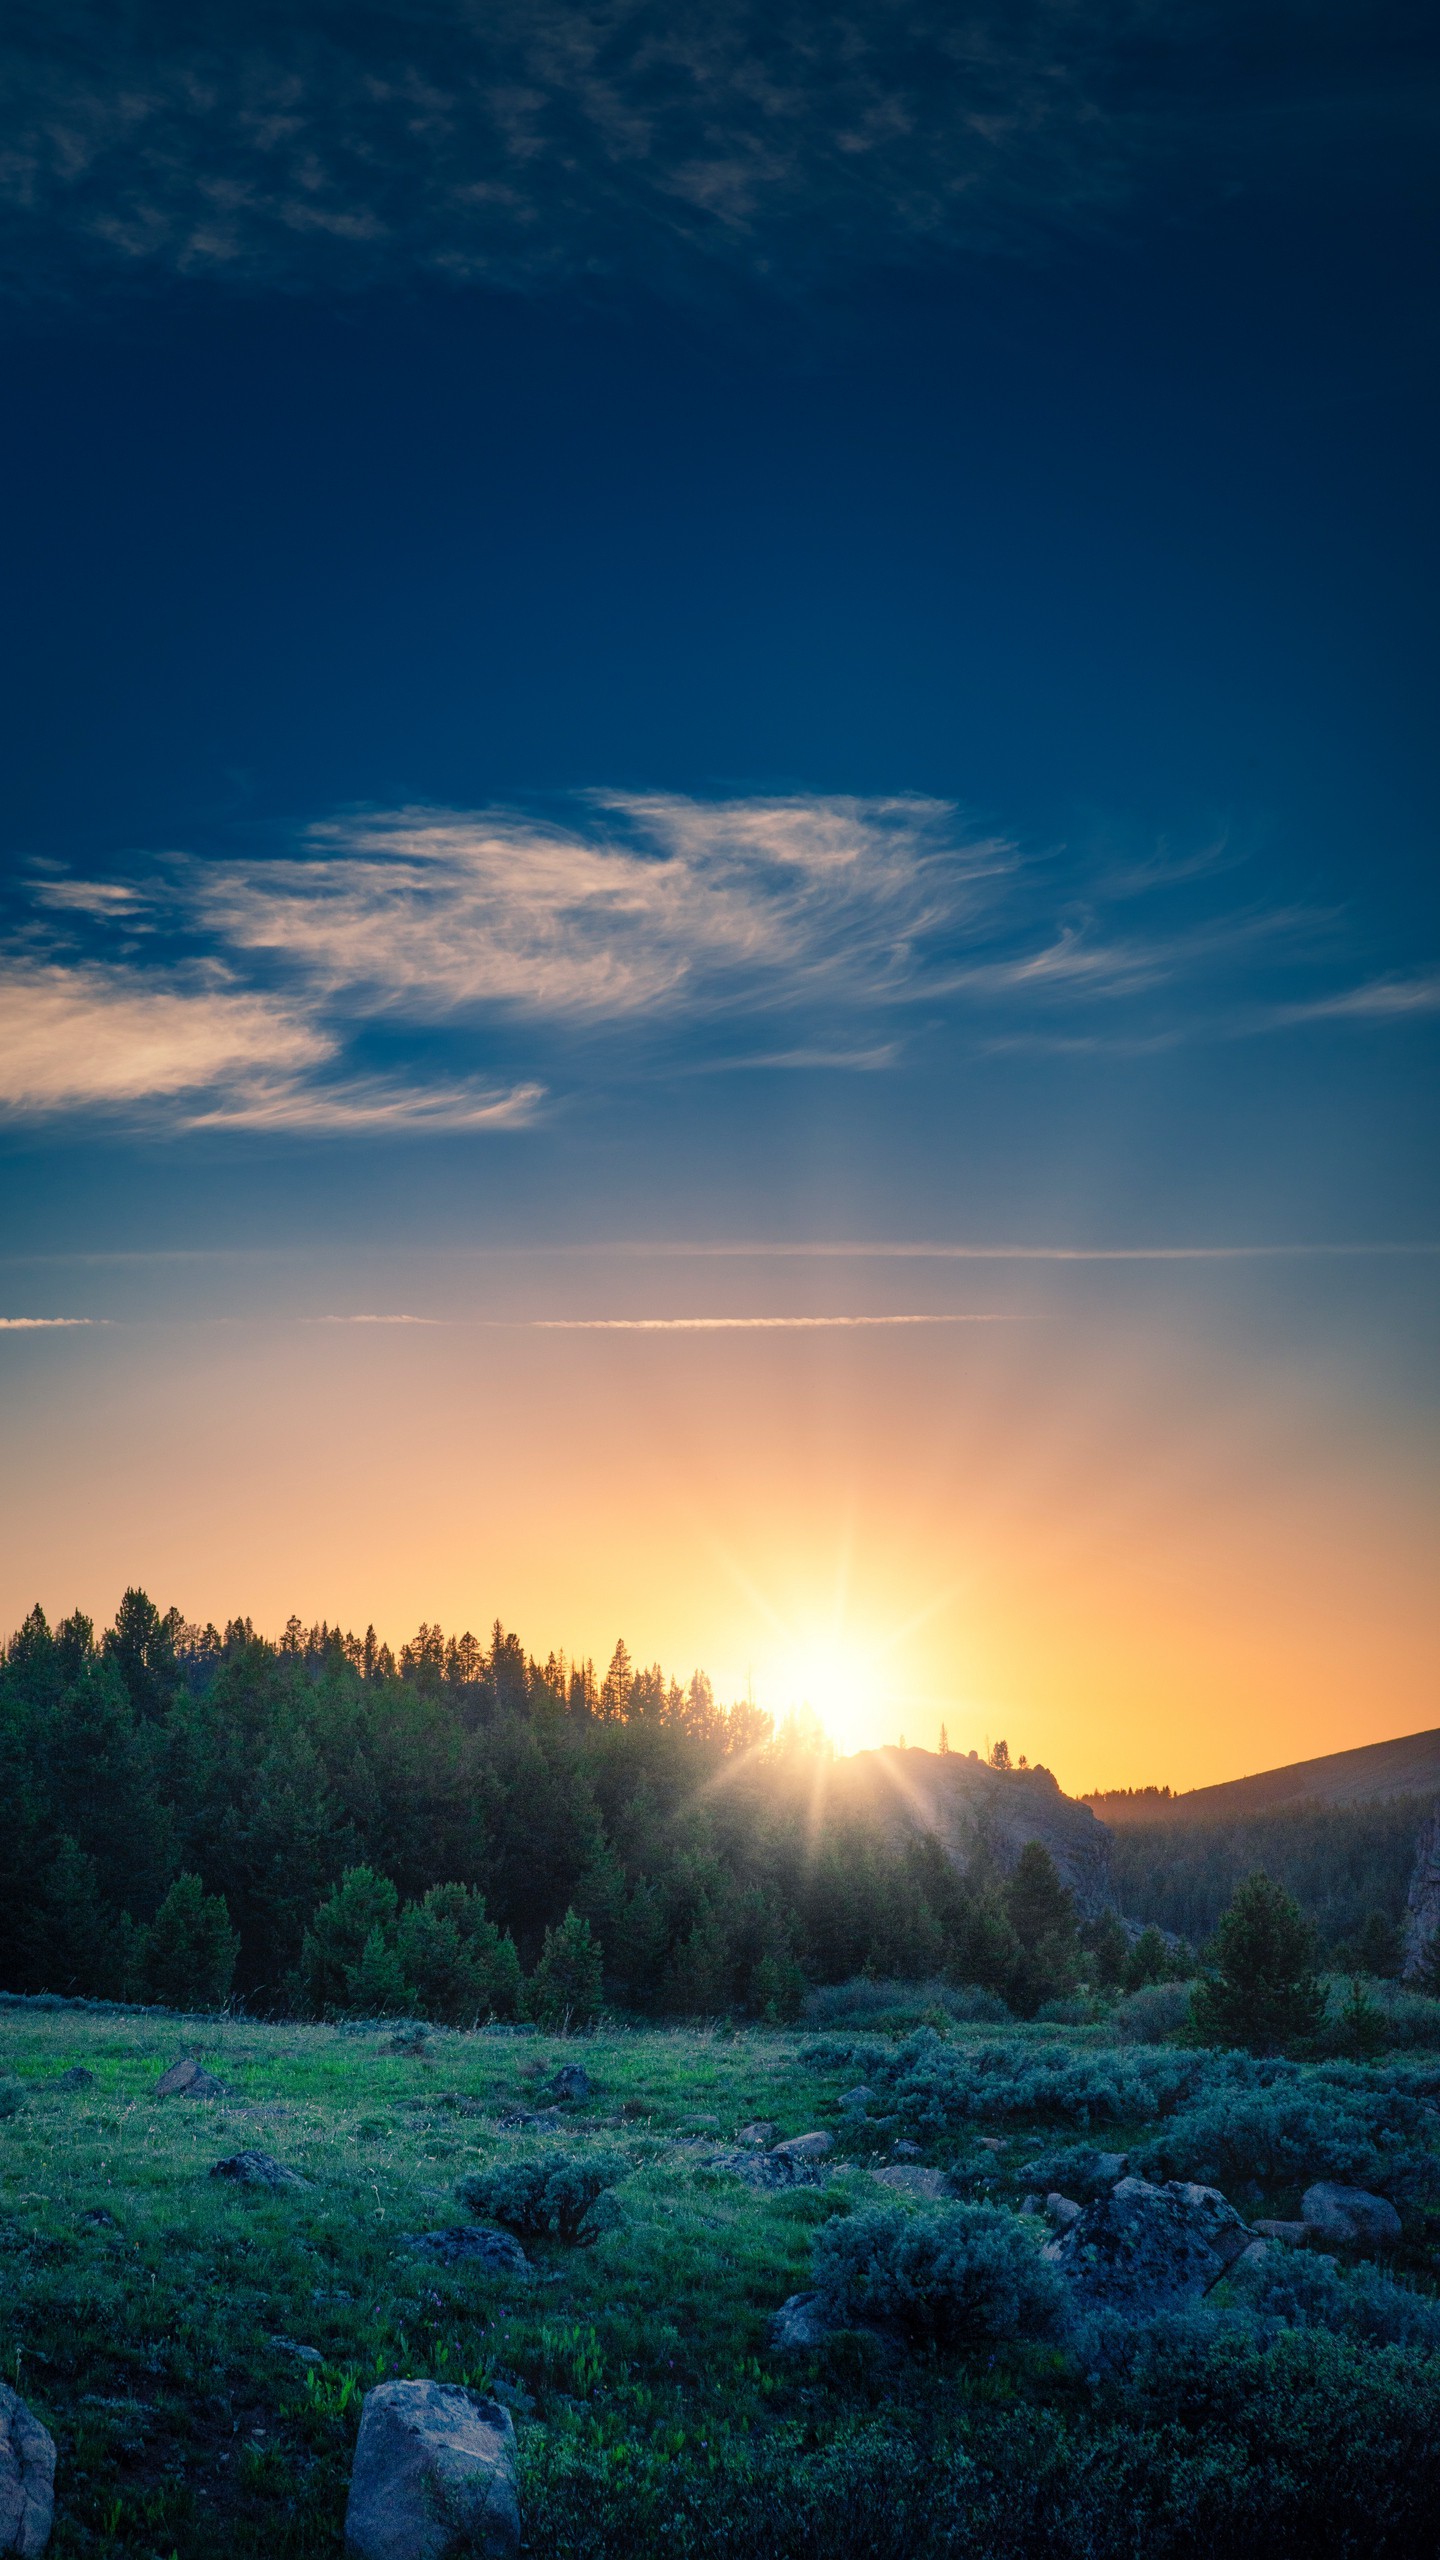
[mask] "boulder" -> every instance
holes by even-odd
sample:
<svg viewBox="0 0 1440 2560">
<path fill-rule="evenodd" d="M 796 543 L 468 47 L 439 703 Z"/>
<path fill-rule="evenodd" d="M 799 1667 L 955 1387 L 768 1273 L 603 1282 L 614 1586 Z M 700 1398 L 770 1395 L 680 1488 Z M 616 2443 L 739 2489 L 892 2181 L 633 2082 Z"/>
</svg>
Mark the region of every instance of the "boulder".
<svg viewBox="0 0 1440 2560">
<path fill-rule="evenodd" d="M 15 2560 L 39 2560 L 47 2545 L 51 2531 L 56 2448 L 47 2430 L 12 2389 L 0 2382 L 0 2554 L 15 2555 Z"/>
<path fill-rule="evenodd" d="M 312 2181 L 281 2163 L 272 2156 L 256 2150 L 246 2150 L 216 2162 L 209 2173 L 213 2177 L 224 2178 L 243 2185 L 273 2190 L 311 2187 Z"/>
<path fill-rule="evenodd" d="M 922 2146 L 913 2140 L 901 2138 L 895 2141 L 891 2147 L 893 2157 L 897 2160 L 915 2160 L 921 2158 Z"/>
<path fill-rule="evenodd" d="M 162 2074 L 154 2093 L 159 2097 L 179 2095 L 189 2098 L 219 2098 L 226 2094 L 224 2084 L 205 2070 L 193 2056 L 182 2056 Z"/>
<path fill-rule="evenodd" d="M 741 2128 L 736 2136 L 737 2142 L 743 2145 L 767 2149 L 775 2142 L 779 2129 L 776 2123 L 769 2121 L 755 2121 Z"/>
<path fill-rule="evenodd" d="M 1055 2230 L 1062 2232 L 1070 2228 L 1079 2219 L 1084 2208 L 1076 2201 L 1056 2191 L 1051 2191 L 1045 2197 L 1044 2208 L 1047 2219 Z"/>
<path fill-rule="evenodd" d="M 85 2067 L 77 2065 L 71 2067 L 57 2077 L 50 2085 L 55 2092 L 75 2092 L 95 2086 L 95 2075 Z"/>
<path fill-rule="evenodd" d="M 1083 2209 L 1060 2235 L 1046 2246 L 1045 2255 L 1059 2266 L 1080 2298 L 1138 2316 L 1192 2301 L 1205 2294 L 1249 2242 L 1250 2232 L 1220 2191 L 1176 2180 L 1155 2186 L 1133 2175 Z"/>
<path fill-rule="evenodd" d="M 304 2367 L 315 2369 L 321 2368 L 324 2363 L 324 2356 L 319 2350 L 280 2334 L 268 2336 L 266 2343 L 272 2351 L 290 2357 Z"/>
<path fill-rule="evenodd" d="M 995 2137 L 980 2137 L 978 2147 L 993 2154 L 1000 2154 L 1008 2147 L 1003 2138 Z"/>
<path fill-rule="evenodd" d="M 550 2084 L 551 2095 L 558 2100 L 577 2103 L 588 2100 L 591 2094 L 592 2086 L 588 2072 L 578 2062 L 563 2065 L 556 2073 Z"/>
<path fill-rule="evenodd" d="M 521 2243 L 509 2232 L 482 2225 L 468 2225 L 403 2236 L 404 2245 L 411 2251 L 445 2267 L 466 2266 L 479 2272 L 529 2277 L 534 2273 Z"/>
<path fill-rule="evenodd" d="M 1277 2253 L 1275 2243 L 1265 2238 L 1256 2238 L 1248 2243 L 1238 2254 L 1233 2263 L 1235 2268 L 1260 2267 L 1273 2260 Z"/>
<path fill-rule="evenodd" d="M 1304 2221 L 1269 2218 L 1256 2218 L 1250 2227 L 1265 2240 L 1303 2246 L 1311 2239 L 1311 2226 Z"/>
<path fill-rule="evenodd" d="M 826 2131 L 812 2131 L 775 2144 L 772 2149 L 772 2157 L 796 2163 L 814 2163 L 826 2158 L 834 2148 L 833 2137 Z"/>
<path fill-rule="evenodd" d="M 874 2102 L 876 2092 L 867 2084 L 861 2084 L 842 2094 L 839 2103 L 842 2108 L 854 2112 L 862 2112 Z"/>
<path fill-rule="evenodd" d="M 477 2560 L 511 2560 L 521 2547 L 514 2426 L 506 2408 L 458 2386 L 413 2379 L 382 2383 L 365 2394 L 345 2520 L 345 2547 L 354 2560 L 450 2560 L 463 2552 Z"/>
<path fill-rule="evenodd" d="M 940 2201 L 952 2193 L 946 2173 L 939 2168 L 914 2164 L 901 2164 L 878 2169 L 874 2173 L 877 2183 L 899 2194 L 927 2201 Z"/>
<path fill-rule="evenodd" d="M 773 2316 L 770 2327 L 770 2345 L 777 2352 L 801 2351 L 820 2347 L 834 2332 L 835 2323 L 822 2309 L 820 2296 L 814 2292 L 803 2292 L 790 2296 Z"/>
<path fill-rule="evenodd" d="M 1394 2206 L 1387 2199 L 1358 2188 L 1322 2181 L 1312 2185 L 1302 2197 L 1302 2216 L 1310 2237 L 1336 2247 L 1386 2248 L 1395 2245 L 1401 2237 L 1401 2220 Z"/>
</svg>

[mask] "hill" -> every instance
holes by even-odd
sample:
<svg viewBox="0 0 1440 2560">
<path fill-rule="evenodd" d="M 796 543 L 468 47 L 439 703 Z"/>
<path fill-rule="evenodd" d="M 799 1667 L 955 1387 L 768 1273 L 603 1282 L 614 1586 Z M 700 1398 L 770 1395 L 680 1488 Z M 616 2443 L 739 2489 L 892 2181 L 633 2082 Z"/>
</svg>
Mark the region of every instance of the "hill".
<svg viewBox="0 0 1440 2560">
<path fill-rule="evenodd" d="M 1340 1807 L 1397 1798 L 1440 1795 L 1440 1728 L 1419 1733 L 1297 1763 L 1176 1795 L 1157 1789 L 1089 1793 L 1080 1800 L 1112 1827 L 1134 1823 L 1231 1821 L 1306 1804 Z"/>
<path fill-rule="evenodd" d="M 978 1851 L 988 1852 L 1002 1871 L 1009 1871 L 1027 1841 L 1041 1840 L 1086 1918 L 1112 1905 L 1109 1832 L 1089 1806 L 1065 1795 L 1046 1768 L 996 1770 L 974 1756 L 890 1747 L 856 1754 L 841 1765 L 846 1785 L 896 1831 L 932 1832 L 959 1866 L 967 1866 Z"/>
</svg>

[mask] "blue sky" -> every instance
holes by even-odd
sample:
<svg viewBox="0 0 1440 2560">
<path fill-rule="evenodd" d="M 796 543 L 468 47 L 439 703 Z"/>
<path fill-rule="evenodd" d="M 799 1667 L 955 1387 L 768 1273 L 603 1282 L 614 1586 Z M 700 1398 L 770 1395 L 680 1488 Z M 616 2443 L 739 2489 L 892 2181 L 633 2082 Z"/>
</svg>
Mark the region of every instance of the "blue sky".
<svg viewBox="0 0 1440 2560">
<path fill-rule="evenodd" d="M 159 1325 L 207 1320 L 491 1308 L 474 1254 L 529 1254 L 555 1314 L 946 1314 L 957 1264 L 896 1252 L 916 1244 L 1283 1253 L 1177 1266 L 1126 1266 L 1182 1374 L 1197 1307 L 1244 1363 L 1282 1341 L 1408 1436 L 1433 1409 L 1434 1077 L 1440 986 L 1436 877 L 1436 45 L 1419 8 L 1036 8 L 316 7 L 21 11 L 9 39 L 0 177 L 6 586 L 0 1179 L 7 1202 L 4 1313 Z M 61 1337 L 7 1348 L 28 1433 L 82 1391 Z M 690 1261 L 675 1246 L 851 1242 L 878 1256 Z"/>
</svg>

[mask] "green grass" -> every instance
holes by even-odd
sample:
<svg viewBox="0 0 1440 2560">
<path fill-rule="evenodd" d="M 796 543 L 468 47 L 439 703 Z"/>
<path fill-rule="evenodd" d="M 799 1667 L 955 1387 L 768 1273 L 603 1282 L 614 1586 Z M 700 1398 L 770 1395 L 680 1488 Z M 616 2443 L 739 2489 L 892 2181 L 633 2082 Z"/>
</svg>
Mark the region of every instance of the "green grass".
<svg viewBox="0 0 1440 2560">
<path fill-rule="evenodd" d="M 0 2071 L 22 2084 L 26 2105 L 0 2127 L 0 2373 L 29 2399 L 60 2445 L 56 2554 L 294 2555 L 336 2552 L 360 2396 L 376 2379 L 405 2373 L 492 2388 L 541 2424 L 601 2411 L 632 2435 L 695 2424 L 697 2408 L 723 2400 L 726 2424 L 766 2416 L 777 2387 L 763 2354 L 769 2313 L 806 2278 L 811 2229 L 832 2206 L 832 2190 L 758 2195 L 697 2157 L 755 2116 L 773 2116 L 785 2134 L 835 2124 L 839 2075 L 800 2066 L 801 2035 L 658 2032 L 584 2037 L 433 2034 L 424 2058 L 392 2053 L 390 2032 L 59 2013 L 14 2014 L 0 2023 Z M 437 2268 L 403 2249 L 402 2234 L 464 2222 L 455 2181 L 545 2137 L 500 2130 L 497 2116 L 529 2105 L 558 2064 L 579 2055 L 596 2087 L 561 2139 L 625 2152 L 624 2225 L 585 2249 L 536 2245 L 534 2286 Z M 267 2150 L 314 2182 L 310 2189 L 264 2195 L 210 2178 L 213 2162 L 244 2147 Z M 161 2070 L 191 2048 L 229 2088 L 225 2101 L 155 2097 Z M 73 2094 L 46 2086 L 77 2062 L 95 2074 L 95 2087 Z M 276 2334 L 320 2352 L 317 2369 L 268 2344 Z M 840 2169 L 833 2201 L 865 2170 Z"/>
<path fill-rule="evenodd" d="M 805 2062 L 809 2031 L 614 2031 L 573 2039 L 504 2032 L 432 2035 L 423 2055 L 392 2051 L 391 2031 L 15 2010 L 0 2017 L 0 2075 L 20 2083 L 25 2103 L 0 2124 L 0 2375 L 23 2393 L 58 2441 L 56 2559 L 297 2560 L 337 2555 L 360 2400 L 375 2380 L 404 2374 L 472 2384 L 505 2398 L 520 2423 L 529 2546 L 553 2560 L 629 2560 L 641 2551 L 735 2555 L 1048 2552 L 1129 2551 L 1117 2525 L 1076 2523 L 1063 2486 L 1078 2476 L 1069 2429 L 1090 2424 L 1084 2376 L 1054 2348 L 910 2357 L 853 2335 L 814 2357 L 775 2358 L 766 2346 L 770 2313 L 808 2280 L 811 2236 L 826 2215 L 878 2197 L 867 2158 L 847 2156 L 838 2098 L 859 2072 Z M 589 2246 L 532 2243 L 535 2283 L 442 2269 L 404 2250 L 403 2234 L 465 2222 L 456 2181 L 538 2143 L 623 2151 L 622 2222 Z M 1216 2551 L 1231 2549 L 1180 2460 L 1130 2430 L 1125 2468 L 1109 2437 L 1114 2513 L 1146 2518 L 1147 2554 L 1179 2552 L 1203 2512 Z M 823 2185 L 766 2193 L 706 2163 L 705 2153 L 760 2116 L 788 2135 L 823 2126 L 838 2136 L 837 2156 Z M 581 2059 L 595 2086 L 558 2138 L 501 2128 L 506 2111 L 533 2106 L 560 2062 Z M 215 2160 L 246 2147 L 270 2151 L 313 2184 L 269 2195 L 210 2178 Z M 195 2050 L 231 2093 L 219 2101 L 156 2098 L 159 2073 L 184 2050 Z M 995 2167 L 980 2127 L 934 2147 L 935 2159 Z M 1358 2367 L 1305 2382 L 1312 2395 L 1370 2389 Z M 944 2455 L 944 2515 L 965 2514 L 967 2541 L 936 2524 L 936 2463 Z M 1007 2125 L 1001 2171 L 1034 2153 L 1035 2135 Z M 60 2093 L 49 2084 L 75 2063 L 95 2073 L 92 2089 Z M 1174 2533 L 1150 2492 L 1174 2473 Z M 974 2447 L 1009 2469 L 1009 2485 L 974 2470 Z M 278 2335 L 319 2354 L 310 2366 L 270 2342 Z M 1094 2437 L 1087 2476 L 1112 2498 Z M 1266 2528 L 1272 2560 L 1288 2550 L 1283 2520 Z M 1408 2554 L 1407 2526 L 1373 2547 Z M 1351 2547 L 1330 2514 L 1334 2550 Z"/>
</svg>

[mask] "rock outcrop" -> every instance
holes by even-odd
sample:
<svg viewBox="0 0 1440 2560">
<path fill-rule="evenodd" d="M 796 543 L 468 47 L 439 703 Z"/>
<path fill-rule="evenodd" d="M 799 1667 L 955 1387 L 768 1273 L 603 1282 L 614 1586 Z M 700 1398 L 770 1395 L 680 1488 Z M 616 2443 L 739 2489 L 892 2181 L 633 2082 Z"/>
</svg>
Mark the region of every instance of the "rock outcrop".
<svg viewBox="0 0 1440 2560">
<path fill-rule="evenodd" d="M 1200 2298 L 1248 2244 L 1251 2234 L 1239 2215 L 1218 2190 L 1175 2180 L 1155 2186 L 1137 2177 L 1128 2177 L 1083 2210 L 1043 2253 L 1062 2269 L 1077 2297 L 1138 2318 Z"/>
<path fill-rule="evenodd" d="M 193 2099 L 224 2097 L 227 2093 L 223 2083 L 205 2070 L 194 2056 L 182 2056 L 165 2071 L 157 2084 L 155 2094 L 160 2097 L 178 2095 Z"/>
<path fill-rule="evenodd" d="M 56 2447 L 47 2430 L 12 2389 L 0 2383 L 0 2554 L 19 2560 L 38 2560 L 48 2544 L 52 2523 Z"/>
<path fill-rule="evenodd" d="M 1409 1889 L 1403 1939 L 1403 1973 L 1408 1980 L 1419 1976 L 1432 1951 L 1440 1951 L 1440 1803 L 1436 1805 L 1420 1831 Z"/>
<path fill-rule="evenodd" d="M 838 1766 L 834 1784 L 850 1794 L 865 1813 L 898 1833 L 933 1833 L 954 1863 L 963 1870 L 979 1850 L 1009 1872 L 1030 1840 L 1040 1840 L 1075 1897 L 1082 1916 L 1092 1917 L 1113 1906 L 1109 1831 L 1088 1806 L 1064 1795 L 1051 1773 L 1043 1768 L 999 1771 L 966 1754 L 887 1749 L 859 1753 Z"/>
<path fill-rule="evenodd" d="M 520 2242 L 511 2233 L 483 2225 L 464 2225 L 404 2236 L 404 2245 L 413 2252 L 445 2267 L 466 2266 L 480 2272 L 531 2278 L 533 2269 Z"/>
<path fill-rule="evenodd" d="M 217 2161 L 210 2172 L 212 2177 L 223 2178 L 239 2184 L 271 2190 L 309 2188 L 313 2182 L 269 2155 L 255 2150 L 246 2150 Z"/>
<path fill-rule="evenodd" d="M 364 2399 L 345 2521 L 345 2546 L 353 2560 L 457 2560 L 461 2552 L 478 2560 L 512 2560 L 521 2545 L 513 2420 L 502 2405 L 455 2385 L 403 2380 L 378 2384 Z"/>
</svg>

